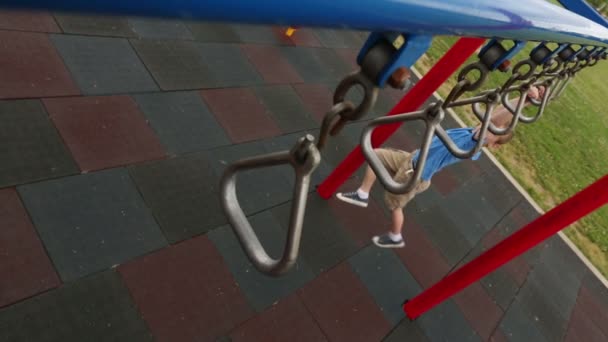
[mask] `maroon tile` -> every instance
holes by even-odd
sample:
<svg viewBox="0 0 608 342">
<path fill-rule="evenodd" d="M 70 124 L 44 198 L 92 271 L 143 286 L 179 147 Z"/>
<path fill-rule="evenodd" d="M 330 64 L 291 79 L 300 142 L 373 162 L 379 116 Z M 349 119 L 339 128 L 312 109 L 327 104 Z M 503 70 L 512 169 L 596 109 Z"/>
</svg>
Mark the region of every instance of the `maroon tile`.
<svg viewBox="0 0 608 342">
<path fill-rule="evenodd" d="M 249 306 L 218 251 L 206 236 L 200 236 L 137 259 L 118 268 L 125 281 L 140 312 L 158 341 L 210 341 L 224 335 L 253 315 L 253 311 Z"/>
<path fill-rule="evenodd" d="M 385 147 L 391 147 L 407 151 L 412 151 L 415 149 L 419 148 L 420 142 L 410 135 L 401 130 L 397 130 L 383 145 Z"/>
<path fill-rule="evenodd" d="M 394 249 L 413 276 L 424 289 L 429 287 L 444 277 L 451 269 L 435 245 L 429 239 L 426 234 L 419 225 L 410 219 L 406 214 L 405 220 L 404 235 L 406 244 L 405 248 Z"/>
<path fill-rule="evenodd" d="M 312 30 L 305 28 L 297 28 L 296 32 L 290 37 L 288 37 L 291 42 L 296 46 L 315 47 L 322 47 L 322 45 L 318 39 L 317 39 Z M 281 28 L 283 33 L 286 31 L 287 27 Z"/>
<path fill-rule="evenodd" d="M 605 323 L 608 322 L 608 317 L 605 311 L 600 310 L 595 301 L 586 288 L 582 286 L 575 306 L 570 317 L 568 329 L 564 341 L 578 341 L 582 342 L 593 341 L 604 341 L 608 340 L 608 328 Z"/>
<path fill-rule="evenodd" d="M 453 176 L 453 174 L 448 170 L 444 170 L 436 174 L 433 178 L 433 183 L 436 187 L 439 192 L 444 196 L 449 194 L 456 189 L 462 184 L 458 182 L 457 178 Z"/>
<path fill-rule="evenodd" d="M 372 198 L 367 208 L 361 208 L 349 205 L 333 197 L 328 201 L 329 208 L 342 225 L 351 235 L 360 248 L 370 243 L 373 236 L 384 233 L 390 229 L 390 220 L 384 214 L 381 207 Z M 360 180 L 351 178 L 345 182 L 340 191 L 347 189 L 356 189 L 360 184 Z"/>
<path fill-rule="evenodd" d="M 277 303 L 244 324 L 231 333 L 230 336 L 232 342 L 259 341 L 271 342 L 294 341 L 308 342 L 319 341 L 328 341 L 322 331 L 297 295 L 293 294 Z"/>
<path fill-rule="evenodd" d="M 202 96 L 218 121 L 223 127 L 232 141 L 238 143 L 272 137 L 282 133 L 279 127 L 273 120 L 266 109 L 256 97 L 252 90 L 244 88 L 229 88 L 225 89 L 213 89 L 201 91 Z"/>
<path fill-rule="evenodd" d="M 60 281 L 30 220 L 27 213 L 14 189 L 8 188 L 0 191 L 0 260 L 0 280 L 0 308 L 60 285 Z"/>
<path fill-rule="evenodd" d="M 78 164 L 82 171 L 90 171 L 119 166 L 149 160 L 158 159 L 165 156 L 165 152 L 153 131 L 147 124 L 134 101 L 128 96 L 102 96 L 94 97 L 59 98 L 43 100 L 49 114 Z"/>
<path fill-rule="evenodd" d="M 308 110 L 319 123 L 322 122 L 325 115 L 331 108 L 333 104 L 333 92 L 326 84 L 296 84 L 294 88 L 302 100 Z"/>
<path fill-rule="evenodd" d="M 491 342 L 509 342 L 509 340 L 505 334 L 501 329 L 497 328 L 492 335 L 489 340 Z"/>
<path fill-rule="evenodd" d="M 32 98 L 73 95 L 78 95 L 79 91 L 58 54 L 46 34 L 11 31 L 0 31 L 0 45 L 3 49 L 0 58 L 0 99 L 13 98 Z"/>
<path fill-rule="evenodd" d="M 454 301 L 459 307 L 465 317 L 469 322 L 473 328 L 484 340 L 488 340 L 504 314 L 502 310 L 493 300 L 482 286 L 477 281 L 454 296 Z"/>
<path fill-rule="evenodd" d="M 4 11 L 0 11 L 0 29 L 5 30 L 30 31 L 37 32 L 60 33 L 61 31 L 54 19 L 50 14 L 42 12 L 24 11 L 2 10 Z"/>
<path fill-rule="evenodd" d="M 357 63 L 357 57 L 359 53 L 359 49 L 343 48 L 336 48 L 338 49 L 334 49 L 335 53 L 347 63 L 354 70 L 358 69 L 360 68 L 358 64 Z"/>
<path fill-rule="evenodd" d="M 272 84 L 302 83 L 303 81 L 297 72 L 293 67 L 282 55 L 279 49 L 273 46 L 263 45 L 241 45 L 242 49 L 249 59 L 255 66 L 257 70 L 263 77 L 266 82 Z"/>
<path fill-rule="evenodd" d="M 331 270 L 321 275 L 298 292 L 305 304 L 329 339 L 333 341 L 380 341 L 391 329 L 391 325 L 384 317 L 382 313 L 365 287 L 354 273 L 348 263 L 342 263 Z"/>
<path fill-rule="evenodd" d="M 577 299 L 577 303 L 574 310 L 578 310 L 584 312 L 587 317 L 597 326 L 601 329 L 604 335 L 608 336 L 608 307 L 601 304 L 602 302 L 595 298 L 593 293 L 583 285 L 580 289 L 579 295 Z"/>
</svg>

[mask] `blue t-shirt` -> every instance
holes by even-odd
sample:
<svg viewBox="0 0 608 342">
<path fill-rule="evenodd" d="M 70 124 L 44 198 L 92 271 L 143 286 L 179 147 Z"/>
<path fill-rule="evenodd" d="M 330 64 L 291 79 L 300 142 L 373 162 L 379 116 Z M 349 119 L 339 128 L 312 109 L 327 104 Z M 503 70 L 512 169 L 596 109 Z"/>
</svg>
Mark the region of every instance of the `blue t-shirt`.
<svg viewBox="0 0 608 342">
<path fill-rule="evenodd" d="M 425 168 L 421 175 L 421 179 L 426 181 L 431 179 L 434 174 L 449 165 L 463 160 L 452 155 L 440 139 L 436 136 L 433 137 L 427 157 Z M 474 128 L 471 127 L 446 130 L 446 132 L 449 136 L 459 148 L 466 151 L 474 148 L 477 143 L 474 139 Z M 414 166 L 417 163 L 420 150 L 415 150 L 412 161 Z M 480 157 L 481 152 L 477 152 L 471 159 L 476 160 Z"/>
</svg>

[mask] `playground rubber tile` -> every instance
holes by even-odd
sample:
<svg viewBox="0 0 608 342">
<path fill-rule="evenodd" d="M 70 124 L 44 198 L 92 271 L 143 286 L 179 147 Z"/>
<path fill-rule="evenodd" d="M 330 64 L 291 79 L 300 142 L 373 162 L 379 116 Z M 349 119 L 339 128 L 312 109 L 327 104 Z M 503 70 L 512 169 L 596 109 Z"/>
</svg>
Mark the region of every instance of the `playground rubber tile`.
<svg viewBox="0 0 608 342">
<path fill-rule="evenodd" d="M 0 101 L 0 140 L 4 145 L 0 152 L 0 188 L 50 178 L 54 178 L 74 174 L 79 172 L 76 165 L 40 102 L 36 100 L 20 100 L 18 101 Z"/>
<path fill-rule="evenodd" d="M 317 38 L 321 43 L 323 47 L 332 48 L 359 48 L 363 45 L 364 41 L 358 36 L 352 32 L 347 30 L 327 29 L 315 29 L 314 33 Z"/>
<path fill-rule="evenodd" d="M 231 143 L 228 137 L 207 106 L 203 101 L 198 92 L 168 92 L 137 95 L 133 97 L 164 146 L 170 154 L 179 154 L 209 149 L 210 148 L 228 145 Z"/>
<path fill-rule="evenodd" d="M 408 341 L 431 342 L 417 323 L 413 322 L 408 319 L 404 319 L 381 341 L 386 342 L 399 342 Z"/>
<path fill-rule="evenodd" d="M 166 241 L 152 215 L 134 186 L 126 170 L 120 169 L 110 170 L 21 186 L 18 190 L 38 232 L 62 280 L 69 281 L 103 270 L 166 245 Z"/>
<path fill-rule="evenodd" d="M 0 336 L 0 341 L 114 341 L 153 341 L 153 338 L 133 303 L 128 291 L 118 275 L 113 271 L 108 271 L 83 279 L 69 283 L 55 290 L 40 295 L 0 311 L 0 328 L 3 332 Z"/>
<path fill-rule="evenodd" d="M 343 62 L 352 70 L 356 70 L 359 67 L 357 63 L 357 57 L 359 53 L 360 49 L 341 48 L 337 48 L 335 49 L 334 50 L 335 54 L 340 57 Z M 380 96 L 380 94 L 386 94 L 381 90 L 380 90 L 378 95 Z"/>
<path fill-rule="evenodd" d="M 281 134 L 281 130 L 267 112 L 266 108 L 260 102 L 256 97 L 254 92 L 250 89 L 243 88 L 223 89 L 205 90 L 201 91 L 202 96 L 216 118 L 225 130 L 233 143 L 238 143 L 272 137 Z"/>
<path fill-rule="evenodd" d="M 104 37 L 94 37 L 63 35 L 52 35 L 51 39 L 84 95 L 94 95 L 154 91 L 159 89 L 127 40 Z"/>
<path fill-rule="evenodd" d="M 563 239 L 556 235 L 555 235 L 546 240 L 549 244 L 541 253 L 539 262 L 543 265 L 543 268 L 551 269 L 555 270 L 559 269 L 563 274 L 559 277 L 567 277 L 570 282 L 575 283 L 579 283 L 589 271 L 583 262 L 572 250 Z"/>
<path fill-rule="evenodd" d="M 570 320 L 568 329 L 564 337 L 564 341 L 604 341 L 608 339 L 608 336 L 601 330 L 601 326 L 605 326 L 605 320 L 601 325 L 597 325 L 594 321 L 594 317 L 581 310 L 577 306 L 573 311 Z"/>
<path fill-rule="evenodd" d="M 3 255 L 3 260 L 0 264 L 0 278 L 4 279 L 0 284 L 0 308 L 60 285 L 60 281 L 30 220 L 24 208 L 16 191 L 11 188 L 0 190 L 0 222 L 2 222 L 0 230 L 0 254 Z"/>
<path fill-rule="evenodd" d="M 499 328 L 496 328 L 489 340 L 491 342 L 507 342 L 509 341 L 507 337 L 503 331 Z"/>
<path fill-rule="evenodd" d="M 515 300 L 509 308 L 500 324 L 499 328 L 502 330 L 509 341 L 533 341 L 546 342 L 550 341 L 541 332 L 533 319 L 526 314 L 521 306 L 521 300 Z"/>
<path fill-rule="evenodd" d="M 458 306 L 469 323 L 483 340 L 487 341 L 502 318 L 504 313 L 501 308 L 497 305 L 484 289 L 482 285 L 477 282 L 467 287 L 453 297 L 456 304 Z"/>
<path fill-rule="evenodd" d="M 223 256 L 224 260 L 243 293 L 251 305 L 257 312 L 261 312 L 279 300 L 288 296 L 314 278 L 314 274 L 304 263 L 301 258 L 296 263 L 288 272 L 279 278 L 269 276 L 259 272 L 248 259 L 230 226 L 223 226 L 208 233 L 208 237 L 213 241 L 216 247 Z M 277 261 L 282 255 L 286 238 L 286 233 L 268 210 L 254 216 L 249 217 L 249 221 L 266 252 Z"/>
<path fill-rule="evenodd" d="M 450 270 L 450 268 L 446 261 L 430 240 L 422 228 L 414 221 L 409 219 L 404 228 L 403 234 L 406 247 L 395 250 L 396 254 L 398 255 L 409 271 L 423 288 L 428 288 L 436 282 L 444 277 Z M 408 213 L 406 209 L 406 217 L 408 217 Z"/>
<path fill-rule="evenodd" d="M 449 194 L 464 184 L 459 182 L 457 178 L 453 174 L 453 173 L 446 169 L 440 172 L 433 176 L 432 182 L 435 186 L 438 191 L 441 195 L 445 196 Z"/>
<path fill-rule="evenodd" d="M 171 159 L 139 165 L 130 168 L 130 173 L 133 178 L 147 205 L 151 210 L 170 243 L 174 243 L 206 232 L 227 222 L 222 210 L 218 199 L 219 189 L 219 181 L 214 172 L 211 164 L 205 155 L 197 153 Z"/>
<path fill-rule="evenodd" d="M 207 237 L 201 236 L 164 249 L 132 261 L 120 267 L 119 271 L 126 283 L 139 311 L 150 328 L 156 340 L 160 341 L 213 340 L 224 335 L 253 315 L 253 311 L 248 305 L 238 286 L 224 263 L 220 254 Z"/>
<path fill-rule="evenodd" d="M 454 226 L 451 227 L 460 235 L 466 239 L 467 243 L 471 246 L 477 245 L 480 241 L 494 225 L 490 226 L 486 226 L 479 217 L 478 208 L 471 206 L 471 202 L 469 201 L 469 197 L 461 196 L 457 196 L 461 189 L 455 190 L 457 191 L 446 198 L 441 198 L 440 194 L 437 202 L 447 217 L 453 220 Z"/>
<path fill-rule="evenodd" d="M 108 96 L 104 97 L 86 97 L 47 99 L 43 101 L 51 118 L 74 157 L 81 170 L 87 172 L 150 160 L 163 158 L 166 154 L 158 138 L 147 124 L 144 117 L 131 97 L 127 96 Z"/>
<path fill-rule="evenodd" d="M 238 87 L 242 87 L 263 84 L 263 79 L 250 62 L 238 45 L 232 44 L 213 44 L 195 43 L 199 54 L 210 71 L 212 76 L 212 88 Z"/>
<path fill-rule="evenodd" d="M 237 172 L 237 177 L 236 190 L 238 199 L 241 207 L 246 214 L 252 214 L 288 201 L 292 198 L 293 188 L 286 177 L 285 172 L 292 172 L 292 167 L 288 164 L 277 166 L 273 166 L 257 169 Z M 267 154 L 262 143 L 257 141 L 247 144 L 233 145 L 220 148 L 209 151 L 207 155 L 213 166 L 217 179 L 220 179 L 224 171 L 229 164 L 241 159 Z"/>
<path fill-rule="evenodd" d="M 187 23 L 187 26 L 197 41 L 212 43 L 240 43 L 241 39 L 234 25 L 217 22 L 199 22 L 193 22 Z"/>
<path fill-rule="evenodd" d="M 274 46 L 254 45 L 242 45 L 241 48 L 244 53 L 255 67 L 266 83 L 271 84 L 303 83 L 303 80 L 293 67 L 283 56 L 278 48 Z"/>
<path fill-rule="evenodd" d="M 506 270 L 500 268 L 495 270 L 480 280 L 487 292 L 502 309 L 506 311 L 509 307 L 513 299 L 517 294 L 520 288 L 520 286 L 510 275 Z"/>
<path fill-rule="evenodd" d="M 510 215 L 515 222 L 518 228 L 520 228 L 536 219 L 542 215 L 527 201 L 520 201 L 520 203 L 515 207 Z"/>
<path fill-rule="evenodd" d="M 430 239 L 437 247 L 444 256 L 449 265 L 453 266 L 459 262 L 470 250 L 472 246 L 462 234 L 455 228 L 455 224 L 453 219 L 446 215 L 444 211 L 438 205 L 421 214 L 417 219 L 417 223 L 421 225 L 422 229 L 427 232 Z"/>
<path fill-rule="evenodd" d="M 241 42 L 245 43 L 256 44 L 281 45 L 294 45 L 287 36 L 286 36 L 275 27 L 266 25 L 248 24 L 235 24 L 233 26 L 239 37 Z"/>
<path fill-rule="evenodd" d="M 136 37 L 126 18 L 113 16 L 94 16 L 72 15 L 55 15 L 56 20 L 60 26 L 64 33 L 84 35 L 97 36 L 122 37 Z"/>
<path fill-rule="evenodd" d="M 329 88 L 327 84 L 295 84 L 293 87 L 313 117 L 319 124 L 322 123 L 324 116 L 331 108 L 333 104 L 333 90 Z"/>
<path fill-rule="evenodd" d="M 347 263 L 342 263 L 333 269 L 321 275 L 298 292 L 304 303 L 330 341 L 380 341 L 391 329 L 391 324 L 387 321 L 367 290 L 351 269 Z"/>
<path fill-rule="evenodd" d="M 405 299 L 413 297 L 421 291 L 420 286 L 392 250 L 379 248 L 374 245 L 370 245 L 365 248 L 349 259 L 352 268 L 362 282 L 366 287 L 383 313 L 386 319 L 394 326 L 398 324 L 401 320 L 406 319 L 403 310 L 402 305 Z"/>
<path fill-rule="evenodd" d="M 556 306 L 556 301 L 564 301 L 560 298 L 550 297 L 544 294 L 544 289 L 526 284 L 517 296 L 521 301 L 521 305 L 522 309 L 534 323 L 543 334 L 550 341 L 559 341 L 563 339 L 567 330 L 571 312 L 565 317 L 561 314 Z"/>
<path fill-rule="evenodd" d="M 0 99 L 13 98 L 28 98 L 54 96 L 79 95 L 79 90 L 72 79 L 61 58 L 49 40 L 47 34 L 10 31 L 0 31 L 0 44 L 3 48 L 3 52 L 0 56 L 0 73 L 3 77 L 0 81 Z"/>
<path fill-rule="evenodd" d="M 128 22 L 132 30 L 137 37 L 145 39 L 159 39 L 192 40 L 193 36 L 186 26 L 181 22 L 173 20 L 164 20 L 141 18 L 129 18 Z"/>
<path fill-rule="evenodd" d="M 289 39 L 293 44 L 297 46 L 308 47 L 322 47 L 321 43 L 318 39 L 314 33 L 313 29 L 305 28 L 298 28 L 296 31 Z M 283 27 L 283 31 L 284 33 L 288 27 Z"/>
<path fill-rule="evenodd" d="M 462 313 L 451 299 L 438 305 L 417 318 L 417 322 L 431 341 L 482 341 L 480 337 L 467 321 Z"/>
<path fill-rule="evenodd" d="M 418 208 L 424 211 L 431 211 L 435 207 L 437 207 L 440 203 L 444 203 L 442 196 L 436 188 L 431 179 L 431 184 L 428 189 L 423 192 L 418 194 L 413 198 L 412 202 L 416 204 Z"/>
<path fill-rule="evenodd" d="M 590 322 L 595 326 L 600 329 L 603 335 L 608 336 L 608 326 L 604 323 L 608 321 L 608 307 L 602 303 L 602 299 L 592 293 L 586 286 L 582 286 L 579 293 L 576 306 L 574 307 L 571 319 L 571 327 L 574 322 L 572 320 L 574 315 L 577 314 L 584 317 L 585 320 Z"/>
<path fill-rule="evenodd" d="M 345 62 L 336 54 L 334 50 L 330 49 L 324 49 L 321 48 L 317 49 L 310 49 L 310 51 L 321 64 L 324 68 L 328 72 L 332 75 L 333 79 L 337 81 L 342 79 L 354 71 L 358 69 L 358 68 L 353 69 L 350 64 Z"/>
<path fill-rule="evenodd" d="M 14 10 L 2 10 L 0 13 L 0 29 L 5 30 L 30 31 L 35 32 L 57 33 L 61 32 L 54 19 L 50 14 L 43 12 L 37 12 Z"/>
<path fill-rule="evenodd" d="M 299 47 L 279 47 L 283 55 L 296 70 L 303 80 L 307 83 L 330 83 L 336 80 L 335 76 L 325 63 L 329 62 L 321 59 L 322 53 L 316 51 L 322 49 L 314 49 Z"/>
<path fill-rule="evenodd" d="M 357 250 L 356 244 L 346 231 L 342 228 L 332 214 L 328 207 L 326 202 L 315 193 L 309 195 L 304 219 L 300 250 L 300 257 L 303 262 L 311 268 L 316 275 L 333 267 L 354 254 Z M 287 229 L 288 225 L 291 208 L 291 202 L 276 207 L 272 209 L 273 214 L 284 230 Z"/>
<path fill-rule="evenodd" d="M 283 133 L 297 132 L 316 127 L 316 123 L 306 109 L 304 105 L 292 87 L 288 85 L 277 85 L 273 86 L 264 86 L 254 88 L 254 92 L 257 98 L 268 111 Z"/>
<path fill-rule="evenodd" d="M 561 340 L 567 328 L 569 319 L 573 308 L 575 304 L 580 284 L 569 284 L 567 280 L 562 282 L 560 277 L 556 271 L 545 269 L 545 267 L 536 267 L 532 272 L 528 280 L 518 295 L 521 298 L 523 310 L 527 312 L 529 317 L 533 317 L 537 320 L 537 324 L 540 329 L 549 340 Z"/>
<path fill-rule="evenodd" d="M 483 176 L 466 183 L 455 191 L 449 196 L 455 201 L 459 201 L 466 203 L 472 216 L 477 219 L 481 227 L 484 231 L 488 231 L 498 223 L 517 203 L 507 205 L 499 203 L 500 199 L 494 200 L 490 199 L 486 194 L 492 186 Z"/>
<path fill-rule="evenodd" d="M 298 296 L 294 294 L 286 298 L 281 300 L 263 312 L 231 332 L 230 337 L 231 342 L 262 341 L 273 341 L 316 342 L 327 341 L 327 339 Z"/>
<path fill-rule="evenodd" d="M 469 181 L 482 175 L 482 170 L 477 161 L 466 160 L 459 163 L 453 164 L 449 166 L 449 170 L 458 181 L 459 183 L 463 184 Z M 418 146 L 420 145 L 420 141 L 419 137 L 416 141 L 418 141 Z"/>
<path fill-rule="evenodd" d="M 333 196 L 328 202 L 329 207 L 334 215 L 341 224 L 351 235 L 359 247 L 363 247 L 371 243 L 371 238 L 376 235 L 385 234 L 389 229 L 391 224 L 389 219 L 385 216 L 375 199 L 371 198 L 367 208 L 358 207 L 341 201 Z M 350 179 L 345 184 L 339 191 L 353 191 L 357 189 L 361 181 Z M 382 198 L 377 200 L 383 201 Z"/>
</svg>

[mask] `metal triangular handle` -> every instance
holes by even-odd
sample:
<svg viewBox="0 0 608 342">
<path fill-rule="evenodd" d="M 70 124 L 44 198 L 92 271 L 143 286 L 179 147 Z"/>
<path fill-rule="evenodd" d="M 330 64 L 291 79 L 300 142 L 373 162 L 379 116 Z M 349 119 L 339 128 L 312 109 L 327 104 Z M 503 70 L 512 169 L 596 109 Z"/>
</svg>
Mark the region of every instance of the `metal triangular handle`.
<svg viewBox="0 0 608 342">
<path fill-rule="evenodd" d="M 273 276 L 278 276 L 288 271 L 296 261 L 298 254 L 311 174 L 316 169 L 320 162 L 320 154 L 314 143 L 314 139 L 311 135 L 307 135 L 298 141 L 292 150 L 267 154 L 243 159 L 230 164 L 224 172 L 220 183 L 220 199 L 222 208 L 238 239 L 246 255 L 255 267 L 261 272 Z M 268 167 L 289 164 L 295 169 L 296 178 L 286 243 L 281 259 L 274 259 L 268 255 L 239 204 L 236 192 L 237 173 L 241 171 Z"/>
</svg>

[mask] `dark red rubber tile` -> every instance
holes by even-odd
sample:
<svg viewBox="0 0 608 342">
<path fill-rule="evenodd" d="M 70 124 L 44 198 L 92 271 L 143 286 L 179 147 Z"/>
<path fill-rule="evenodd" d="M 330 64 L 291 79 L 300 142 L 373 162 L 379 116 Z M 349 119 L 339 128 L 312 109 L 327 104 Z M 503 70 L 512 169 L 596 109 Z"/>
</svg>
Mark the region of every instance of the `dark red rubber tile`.
<svg viewBox="0 0 608 342">
<path fill-rule="evenodd" d="M 360 67 L 357 63 L 357 57 L 359 53 L 359 49 L 341 48 L 336 48 L 338 49 L 334 49 L 335 53 L 341 58 L 354 70 L 358 69 Z"/>
<path fill-rule="evenodd" d="M 134 101 L 128 96 L 109 96 L 105 97 L 89 97 L 46 99 L 44 103 L 52 119 L 81 169 L 87 171 L 103 169 L 149 160 L 163 158 L 165 153 L 158 139 L 151 128 L 147 124 L 143 115 L 138 109 Z"/>
<path fill-rule="evenodd" d="M 13 98 L 32 98 L 73 95 L 80 94 L 78 89 L 57 52 L 49 40 L 47 34 L 9 31 L 0 31 L 0 44 L 2 51 L 0 58 L 0 99 Z"/>
<path fill-rule="evenodd" d="M 5 30 L 27 31 L 38 32 L 57 33 L 62 32 L 51 15 L 47 13 L 41 12 L 10 10 L 2 10 L 0 13 L 0 29 Z"/>
<path fill-rule="evenodd" d="M 450 170 L 444 170 L 436 174 L 433 178 L 433 183 L 441 194 L 445 196 L 449 194 L 462 185 L 464 184 L 460 182 L 457 179 Z"/>
<path fill-rule="evenodd" d="M 496 327 L 502 318 L 503 314 L 502 310 L 493 300 L 484 289 L 482 285 L 476 282 L 463 290 L 454 296 L 454 301 L 458 306 L 467 320 L 473 328 L 484 340 L 488 340 Z"/>
<path fill-rule="evenodd" d="M 390 220 L 384 214 L 378 203 L 373 199 L 370 200 L 367 208 L 363 208 L 351 205 L 341 201 L 334 197 L 328 201 L 328 205 L 336 218 L 351 235 L 360 248 L 370 243 L 373 236 L 386 233 L 390 226 Z M 345 182 L 339 191 L 352 191 L 357 189 L 360 184 L 360 180 L 351 178 Z"/>
<path fill-rule="evenodd" d="M 493 333 L 489 340 L 491 342 L 509 342 L 508 338 L 507 337 L 501 329 L 497 328 Z"/>
<path fill-rule="evenodd" d="M 60 281 L 31 222 L 25 209 L 22 204 L 16 191 L 11 188 L 0 190 L 0 253 L 2 261 L 0 265 L 0 287 L 0 308 L 60 285 Z"/>
<path fill-rule="evenodd" d="M 384 316 L 365 287 L 354 273 L 348 263 L 342 263 L 328 272 L 324 273 L 298 292 L 305 304 L 329 339 L 333 341 L 380 341 L 391 329 L 391 325 Z"/>
<path fill-rule="evenodd" d="M 230 335 L 232 342 L 258 341 L 273 342 L 291 341 L 298 342 L 328 341 L 319 327 L 298 296 L 294 294 L 280 301 L 235 330 Z"/>
<path fill-rule="evenodd" d="M 410 272 L 423 288 L 428 288 L 443 277 L 449 272 L 450 268 L 447 262 L 443 257 L 440 252 L 420 226 L 411 219 L 406 212 L 403 233 L 406 246 L 395 250 Z"/>
<path fill-rule="evenodd" d="M 314 47 L 321 47 L 322 45 L 312 30 L 307 28 L 298 28 L 296 31 L 289 39 L 293 44 L 297 46 Z M 288 27 L 283 27 L 283 33 Z"/>
<path fill-rule="evenodd" d="M 582 342 L 593 341 L 604 341 L 608 340 L 608 328 L 605 326 L 608 321 L 608 317 L 605 312 L 598 311 L 597 304 L 583 285 L 581 289 L 577 303 L 573 310 L 571 315 L 568 329 L 564 341 L 578 341 Z"/>
<path fill-rule="evenodd" d="M 333 104 L 333 90 L 324 84 L 296 84 L 294 88 L 309 111 L 318 122 L 321 123 L 325 115 L 331 108 Z"/>
<path fill-rule="evenodd" d="M 253 315 L 253 311 L 248 305 L 219 253 L 207 237 L 201 236 L 172 246 L 122 265 L 119 269 L 140 312 L 158 341 L 213 341 L 217 338 L 226 334 Z"/>
<path fill-rule="evenodd" d="M 228 89 L 221 89 L 205 90 L 201 91 L 202 96 L 216 118 L 224 128 L 233 143 L 238 143 L 272 137 L 281 134 L 281 130 L 268 114 L 265 108 L 256 97 L 252 90 L 245 88 L 232 88 Z"/>
<path fill-rule="evenodd" d="M 279 49 L 273 46 L 261 45 L 242 45 L 241 47 L 245 54 L 255 66 L 257 70 L 262 76 L 266 83 L 273 84 L 300 83 L 304 82 L 295 69 L 282 55 Z"/>
</svg>

